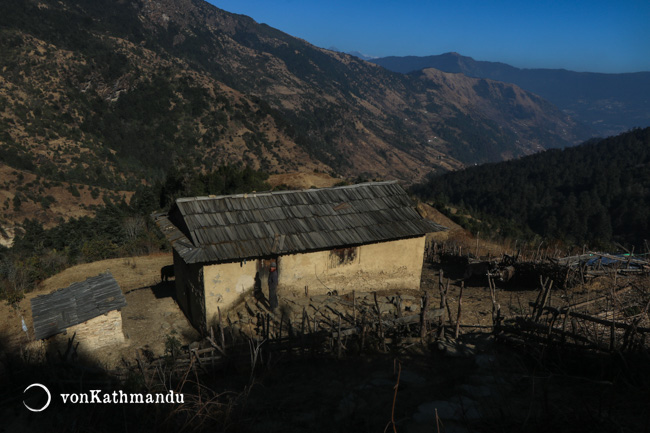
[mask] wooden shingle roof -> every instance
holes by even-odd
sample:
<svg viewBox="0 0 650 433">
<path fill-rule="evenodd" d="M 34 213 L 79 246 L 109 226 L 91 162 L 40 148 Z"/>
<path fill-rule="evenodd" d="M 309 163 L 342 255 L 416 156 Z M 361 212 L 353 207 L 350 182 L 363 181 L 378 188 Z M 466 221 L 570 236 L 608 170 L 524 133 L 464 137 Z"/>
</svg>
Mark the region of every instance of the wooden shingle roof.
<svg viewBox="0 0 650 433">
<path fill-rule="evenodd" d="M 125 298 L 117 282 L 109 272 L 89 278 L 82 282 L 74 283 L 65 288 L 59 289 L 49 294 L 36 297 L 31 300 L 35 339 L 43 339 L 64 331 L 68 327 L 87 321 L 107 312 L 123 308 L 126 304 Z"/>
<path fill-rule="evenodd" d="M 420 216 L 405 191 L 395 182 L 375 182 L 348 186 L 329 188 L 244 194 L 226 196 L 179 198 L 169 214 L 154 214 L 155 220 L 174 248 L 187 263 L 234 261 L 283 254 L 312 251 L 415 237 L 446 229 L 441 226 Z"/>
</svg>

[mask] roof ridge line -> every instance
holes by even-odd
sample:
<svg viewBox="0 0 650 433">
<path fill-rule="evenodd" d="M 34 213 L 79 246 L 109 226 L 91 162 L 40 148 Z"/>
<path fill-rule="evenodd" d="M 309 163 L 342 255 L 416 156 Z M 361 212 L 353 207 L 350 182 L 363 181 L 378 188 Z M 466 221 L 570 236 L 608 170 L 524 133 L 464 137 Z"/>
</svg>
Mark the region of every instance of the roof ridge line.
<svg viewBox="0 0 650 433">
<path fill-rule="evenodd" d="M 390 180 L 386 181 L 367 182 L 349 185 L 344 185 L 336 187 L 309 188 L 305 189 L 295 190 L 268 191 L 245 193 L 202 196 L 190 197 L 183 197 L 176 199 L 176 202 L 187 202 L 201 200 L 211 200 L 227 198 L 241 198 L 267 196 L 273 195 L 292 194 L 302 192 L 307 192 L 307 193 L 327 190 L 350 189 L 372 185 L 381 185 L 398 184 L 398 180 Z"/>
</svg>

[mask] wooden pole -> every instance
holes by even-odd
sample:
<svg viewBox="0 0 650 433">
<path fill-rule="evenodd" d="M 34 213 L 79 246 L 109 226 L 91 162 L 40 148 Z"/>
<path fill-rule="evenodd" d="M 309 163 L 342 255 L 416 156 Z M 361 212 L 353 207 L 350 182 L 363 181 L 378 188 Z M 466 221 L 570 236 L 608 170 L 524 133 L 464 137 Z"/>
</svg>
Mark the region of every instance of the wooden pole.
<svg viewBox="0 0 650 433">
<path fill-rule="evenodd" d="M 376 292 L 373 292 L 375 305 L 377 310 L 378 321 L 380 337 L 382 340 L 382 347 L 384 352 L 386 352 L 386 345 L 385 338 L 383 330 L 383 326 L 382 322 L 381 311 L 378 303 L 377 296 Z"/>
<path fill-rule="evenodd" d="M 400 318 L 402 317 L 401 308 L 401 296 L 399 295 L 397 295 L 397 306 L 396 304 L 397 310 L 397 317 Z"/>
<path fill-rule="evenodd" d="M 548 300 L 549 295 L 552 289 L 553 281 L 547 278 L 545 282 L 541 282 L 541 275 L 540 277 L 540 281 L 542 284 L 543 291 L 543 295 L 541 300 L 541 304 L 538 305 L 537 310 L 535 317 L 535 321 L 538 321 Z"/>
<path fill-rule="evenodd" d="M 610 326 L 610 351 L 614 351 L 616 348 L 616 331 L 615 327 L 616 315 L 616 300 L 614 292 L 614 288 L 610 288 L 611 296 L 612 302 L 611 300 L 612 314 L 612 322 Z"/>
<path fill-rule="evenodd" d="M 356 302 L 355 290 L 352 291 L 353 303 L 353 319 L 354 325 L 356 328 L 357 323 Z"/>
<path fill-rule="evenodd" d="M 220 332 L 220 340 L 222 349 L 225 351 L 225 338 L 222 320 L 221 312 L 219 306 L 218 308 L 218 317 Z"/>
<path fill-rule="evenodd" d="M 271 314 L 267 313 L 266 318 L 266 339 L 269 339 L 270 337 L 270 315 Z"/>
<path fill-rule="evenodd" d="M 445 288 L 445 307 L 447 310 L 447 317 L 449 317 L 449 323 L 451 326 L 452 322 L 451 313 L 451 309 L 449 306 L 449 298 L 447 295 L 449 292 L 449 284 L 451 281 L 448 277 L 447 280 L 447 285 Z"/>
<path fill-rule="evenodd" d="M 459 335 L 461 317 L 462 309 L 462 299 L 464 286 L 464 282 L 461 282 L 461 284 L 458 302 L 458 308 L 456 325 L 455 334 L 455 339 L 458 339 Z"/>
<path fill-rule="evenodd" d="M 422 302 L 421 314 L 420 321 L 420 338 L 423 339 L 425 338 L 427 333 L 426 316 L 426 312 L 428 307 L 429 301 L 429 297 L 428 292 L 425 292 Z"/>
<path fill-rule="evenodd" d="M 342 340 L 341 327 L 341 316 L 339 313 L 338 318 L 338 330 L 337 355 L 338 359 L 340 359 L 342 354 L 342 349 L 341 344 Z"/>
</svg>

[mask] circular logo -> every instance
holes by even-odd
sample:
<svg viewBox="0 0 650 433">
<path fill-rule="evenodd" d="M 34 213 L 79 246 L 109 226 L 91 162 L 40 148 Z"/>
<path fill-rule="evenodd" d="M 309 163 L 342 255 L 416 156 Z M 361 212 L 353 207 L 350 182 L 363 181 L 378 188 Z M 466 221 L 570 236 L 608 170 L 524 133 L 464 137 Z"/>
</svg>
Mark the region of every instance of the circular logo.
<svg viewBox="0 0 650 433">
<path fill-rule="evenodd" d="M 40 412 L 44 410 L 50 405 L 51 399 L 51 395 L 47 387 L 43 385 L 38 383 L 36 383 L 29 385 L 24 391 L 24 393 L 28 391 L 30 388 L 35 387 L 39 387 L 43 389 L 47 395 L 47 401 L 43 407 L 39 409 L 36 409 L 29 406 L 23 401 L 23 403 L 27 409 L 33 412 Z"/>
</svg>

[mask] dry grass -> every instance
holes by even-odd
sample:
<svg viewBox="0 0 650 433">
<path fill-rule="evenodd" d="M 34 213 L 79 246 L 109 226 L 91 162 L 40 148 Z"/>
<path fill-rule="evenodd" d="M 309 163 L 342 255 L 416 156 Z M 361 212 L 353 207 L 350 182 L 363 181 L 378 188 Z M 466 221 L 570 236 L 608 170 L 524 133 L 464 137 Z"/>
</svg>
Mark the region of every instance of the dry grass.
<svg viewBox="0 0 650 433">
<path fill-rule="evenodd" d="M 341 181 L 341 179 L 334 178 L 325 173 L 307 172 L 294 172 L 288 173 L 271 175 L 268 180 L 269 183 L 272 187 L 276 187 L 280 185 L 286 185 L 291 188 L 300 189 L 308 189 L 312 187 L 321 188 L 334 186 L 337 183 Z"/>
<path fill-rule="evenodd" d="M 422 216 L 435 222 L 447 228 L 447 230 L 442 232 L 432 233 L 427 236 L 427 242 L 434 241 L 440 243 L 454 244 L 461 248 L 465 252 L 470 252 L 480 257 L 493 256 L 491 257 L 499 256 L 505 253 L 512 253 L 511 249 L 506 245 L 492 241 L 478 238 L 478 249 L 477 246 L 477 238 L 468 231 L 456 223 L 436 209 L 429 205 L 424 203 L 418 203 L 418 210 Z"/>
</svg>

